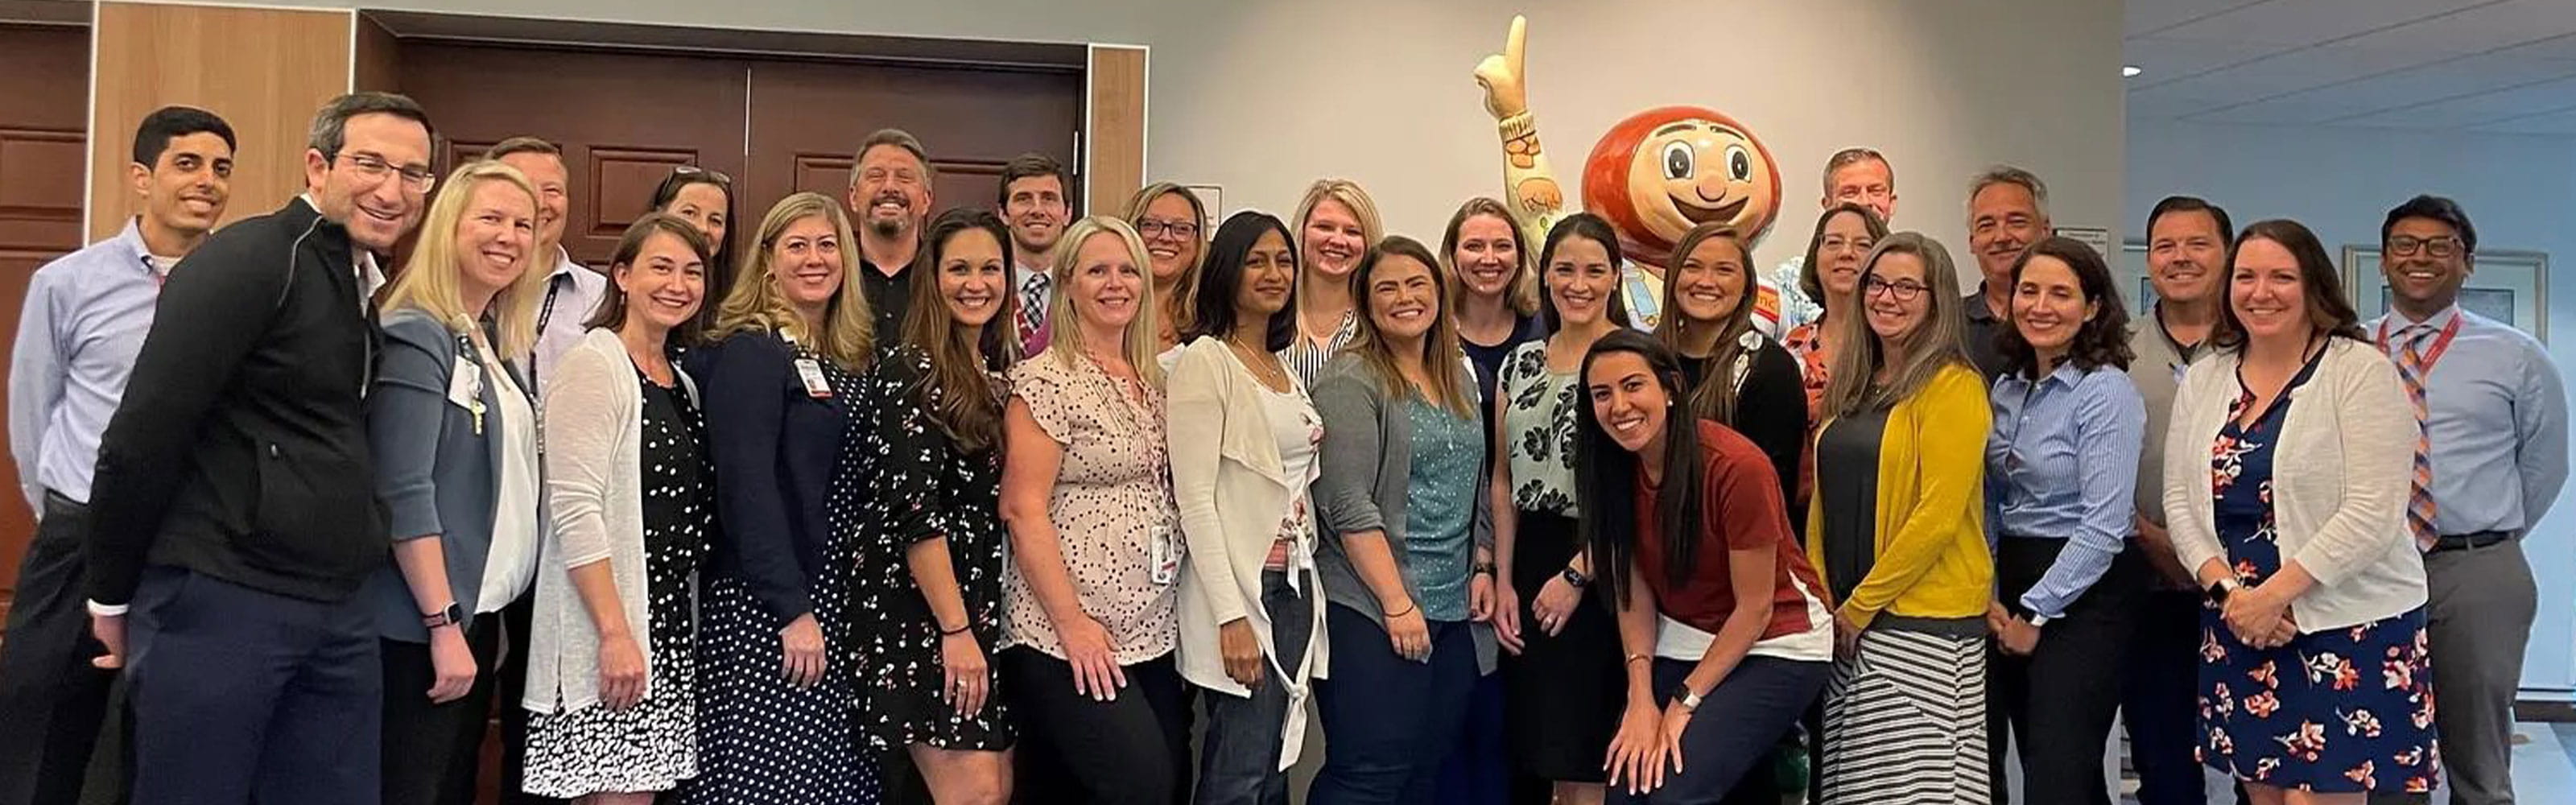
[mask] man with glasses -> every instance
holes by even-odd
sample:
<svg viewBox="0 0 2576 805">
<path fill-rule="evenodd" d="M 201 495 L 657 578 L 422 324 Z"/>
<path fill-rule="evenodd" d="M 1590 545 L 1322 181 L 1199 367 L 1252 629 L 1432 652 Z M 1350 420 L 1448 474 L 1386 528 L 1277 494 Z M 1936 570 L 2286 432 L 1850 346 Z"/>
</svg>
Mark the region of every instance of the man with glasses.
<svg viewBox="0 0 2576 805">
<path fill-rule="evenodd" d="M 0 739 L 0 805 L 75 802 L 108 710 L 113 672 L 91 665 L 101 649 L 89 635 L 89 617 L 79 604 L 85 583 L 82 553 L 98 442 L 125 390 L 133 362 L 152 323 L 160 288 L 170 269 L 204 241 L 226 210 L 236 141 L 230 124 L 207 110 L 173 105 L 151 113 L 136 130 L 125 175 L 142 208 L 117 235 L 47 264 L 31 278 L 9 369 L 10 438 L 22 492 L 39 520 L 21 571 L 0 657 Z M 113 738 L 102 754 L 119 756 Z"/>
<path fill-rule="evenodd" d="M 2428 595 L 2427 626 L 2435 659 L 2434 688 L 2442 758 L 2453 805 L 2496 805 L 2515 802 L 2510 771 L 2513 706 L 2536 605 L 2536 586 L 2519 540 L 2545 513 L 2566 480 L 2569 448 L 2564 393 L 2558 374 L 2539 342 L 2519 329 L 2463 307 L 2463 283 L 2473 271 L 2477 234 L 2462 208 L 2451 199 L 2421 194 L 2390 210 L 2382 224 L 2382 266 L 2392 310 L 2363 328 L 2393 360 L 2421 425 L 2404 521 L 2424 553 Z"/>
<path fill-rule="evenodd" d="M 1037 355 L 1051 341 L 1051 324 L 1048 320 L 1054 250 L 1071 214 L 1066 194 L 1071 180 L 1060 162 L 1035 152 L 1020 155 L 1005 166 L 1001 176 L 997 202 L 1013 238 L 1013 286 L 1019 295 L 1018 333 L 1026 355 Z"/>
<path fill-rule="evenodd" d="M 373 610 L 354 593 L 387 559 L 390 542 L 371 472 L 363 400 L 379 341 L 371 297 L 384 278 L 376 263 L 417 223 L 434 179 L 428 116 L 408 97 L 367 91 L 329 100 L 314 120 L 303 165 L 307 191 L 277 211 L 217 230 L 172 271 L 131 374 L 131 387 L 104 433 L 93 483 L 88 585 L 93 632 L 106 649 L 100 667 L 123 667 L 132 692 L 136 803 L 373 803 L 380 795 L 382 683 Z M 460 615 L 453 607 L 421 614 L 428 623 Z"/>
<path fill-rule="evenodd" d="M 883 345 L 897 342 L 909 304 L 911 279 L 909 269 L 920 246 L 921 231 L 932 202 L 932 171 L 920 140 L 900 129 L 888 128 L 873 132 L 863 141 L 855 155 L 847 201 L 864 265 L 859 270 L 876 323 L 876 343 Z"/>
</svg>

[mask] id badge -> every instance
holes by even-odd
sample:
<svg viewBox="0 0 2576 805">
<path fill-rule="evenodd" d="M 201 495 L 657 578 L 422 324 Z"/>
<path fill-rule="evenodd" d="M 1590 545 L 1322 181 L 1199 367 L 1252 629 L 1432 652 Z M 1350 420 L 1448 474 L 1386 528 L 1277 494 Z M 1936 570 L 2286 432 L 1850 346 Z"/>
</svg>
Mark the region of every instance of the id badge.
<svg viewBox="0 0 2576 805">
<path fill-rule="evenodd" d="M 1149 548 L 1153 583 L 1160 585 L 1170 585 L 1176 583 L 1181 559 L 1172 529 L 1168 527 L 1156 527 L 1149 533 Z"/>
<path fill-rule="evenodd" d="M 451 373 L 451 380 L 447 395 L 450 403 L 470 409 L 480 406 L 483 380 L 482 366 L 460 355 L 455 360 Z"/>
<path fill-rule="evenodd" d="M 801 357 L 794 360 L 795 369 L 806 392 L 811 397 L 818 399 L 831 398 L 833 394 L 827 379 L 817 360 L 810 357 Z"/>
</svg>

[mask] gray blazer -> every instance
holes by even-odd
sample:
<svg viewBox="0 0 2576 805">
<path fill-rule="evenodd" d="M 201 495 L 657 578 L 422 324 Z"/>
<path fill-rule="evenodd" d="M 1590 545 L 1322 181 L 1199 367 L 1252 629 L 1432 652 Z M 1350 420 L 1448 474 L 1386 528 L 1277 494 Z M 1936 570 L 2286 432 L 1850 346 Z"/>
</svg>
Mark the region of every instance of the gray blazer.
<svg viewBox="0 0 2576 805">
<path fill-rule="evenodd" d="M 392 540 L 399 542 L 435 534 L 441 541 L 452 597 L 471 613 L 478 596 L 492 536 L 503 446 L 499 436 L 500 384 L 481 383 L 484 422 L 478 434 L 471 411 L 449 401 L 448 390 L 458 358 L 479 363 L 481 358 L 470 343 L 417 307 L 387 313 L 381 325 L 385 341 L 367 397 L 367 422 L 378 499 L 387 512 Z M 427 643 L 423 614 L 390 555 L 360 591 L 374 603 L 378 633 L 386 639 Z M 509 362 L 514 379 L 520 376 L 514 362 Z"/>
<path fill-rule="evenodd" d="M 1347 352 L 1331 360 L 1319 373 L 1311 397 L 1325 423 L 1321 473 L 1310 492 L 1321 516 L 1317 561 L 1328 603 L 1346 606 L 1384 627 L 1384 612 L 1359 575 L 1339 537 L 1340 533 L 1383 530 L 1409 592 L 1419 595 L 1403 544 L 1410 485 L 1411 433 L 1409 419 L 1400 399 L 1389 397 L 1365 361 Z M 1491 546 L 1492 534 L 1487 473 L 1477 474 L 1471 534 L 1475 545 Z M 1495 669 L 1496 641 L 1490 624 L 1471 624 L 1480 674 Z M 1462 361 L 1456 369 L 1462 389 L 1477 389 L 1470 368 Z"/>
</svg>

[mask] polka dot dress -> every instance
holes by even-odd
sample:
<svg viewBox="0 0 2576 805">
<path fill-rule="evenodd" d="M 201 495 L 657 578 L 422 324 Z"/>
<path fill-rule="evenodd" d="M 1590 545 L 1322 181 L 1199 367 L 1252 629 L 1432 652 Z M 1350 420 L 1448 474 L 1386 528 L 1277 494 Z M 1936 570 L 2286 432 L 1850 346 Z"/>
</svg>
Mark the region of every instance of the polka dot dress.
<svg viewBox="0 0 2576 805">
<path fill-rule="evenodd" d="M 845 441 L 845 461 L 874 462 L 872 472 L 843 474 L 866 479 L 866 489 L 851 492 L 866 501 L 855 522 L 834 521 L 834 529 L 852 528 L 863 548 L 854 629 L 859 654 L 871 658 L 863 676 L 861 719 L 873 747 L 882 751 L 914 742 L 951 750 L 1003 750 L 1014 744 L 1009 709 L 995 673 L 984 675 L 992 688 L 984 707 L 974 716 L 964 715 L 942 698 L 946 677 L 941 629 L 912 573 L 907 552 L 920 540 L 944 537 L 972 637 L 989 663 L 1001 647 L 1001 603 L 1006 533 L 997 515 L 1002 456 L 997 448 L 968 453 L 947 434 L 934 414 L 944 406 L 940 390 L 920 383 L 934 374 L 926 353 L 907 346 L 888 355 L 873 377 L 881 404 L 866 436 Z M 987 394 L 1002 388 L 995 377 Z"/>
<path fill-rule="evenodd" d="M 559 799 L 595 793 L 665 791 L 698 774 L 695 723 L 698 681 L 691 581 L 714 527 L 713 474 L 704 449 L 705 427 L 698 411 L 679 390 L 658 386 L 638 372 L 643 387 L 642 474 L 650 674 L 645 697 L 634 707 L 614 712 L 602 703 L 558 713 L 531 715 L 523 788 L 530 793 Z"/>
<path fill-rule="evenodd" d="M 708 627 L 700 651 L 708 673 L 699 737 L 703 774 L 688 787 L 682 800 L 689 805 L 874 805 L 880 795 L 874 764 L 864 759 L 852 732 L 851 698 L 857 659 L 848 649 L 850 570 L 858 559 L 852 535 L 836 529 L 824 550 L 823 565 L 812 582 L 809 599 L 827 646 L 824 679 L 811 688 L 799 689 L 783 678 L 780 625 L 741 580 L 718 575 L 706 582 L 703 609 Z M 853 410 L 866 411 L 873 406 L 857 377 L 830 361 L 819 361 L 829 385 Z M 853 505 L 845 477 L 835 477 L 828 505 L 832 518 L 846 516 L 842 508 Z M 851 417 L 852 428 L 865 421 L 863 417 Z"/>
</svg>

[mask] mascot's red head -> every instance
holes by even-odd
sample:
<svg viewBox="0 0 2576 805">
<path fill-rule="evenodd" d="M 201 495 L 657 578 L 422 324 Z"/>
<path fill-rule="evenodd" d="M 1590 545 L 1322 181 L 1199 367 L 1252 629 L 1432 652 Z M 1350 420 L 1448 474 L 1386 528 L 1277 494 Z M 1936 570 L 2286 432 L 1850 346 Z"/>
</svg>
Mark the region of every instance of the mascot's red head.
<svg viewBox="0 0 2576 805">
<path fill-rule="evenodd" d="M 1668 106 L 1644 110 L 1616 124 L 1599 140 L 1585 163 L 1583 188 L 1585 209 L 1605 217 L 1618 229 L 1627 258 L 1662 266 L 1679 237 L 1693 226 L 1710 221 L 1724 221 L 1749 242 L 1759 239 L 1774 220 L 1782 194 L 1775 160 L 1750 130 L 1721 112 L 1696 106 Z"/>
</svg>

